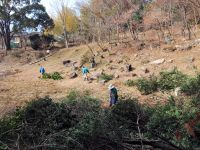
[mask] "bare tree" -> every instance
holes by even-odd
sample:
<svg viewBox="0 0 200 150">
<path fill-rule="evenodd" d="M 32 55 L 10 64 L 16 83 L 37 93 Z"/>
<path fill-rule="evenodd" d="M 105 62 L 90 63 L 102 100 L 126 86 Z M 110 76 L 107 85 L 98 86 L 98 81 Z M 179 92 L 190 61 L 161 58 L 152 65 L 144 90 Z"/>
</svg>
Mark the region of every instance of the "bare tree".
<svg viewBox="0 0 200 150">
<path fill-rule="evenodd" d="M 66 1 L 64 0 L 55 0 L 54 2 L 53 0 L 52 6 L 55 10 L 55 12 L 58 16 L 59 14 L 59 17 L 62 23 L 63 33 L 64 38 L 65 42 L 65 48 L 68 48 L 69 46 L 67 30 L 66 26 L 67 22 L 67 10 L 68 6 L 67 8 L 68 5 Z"/>
</svg>

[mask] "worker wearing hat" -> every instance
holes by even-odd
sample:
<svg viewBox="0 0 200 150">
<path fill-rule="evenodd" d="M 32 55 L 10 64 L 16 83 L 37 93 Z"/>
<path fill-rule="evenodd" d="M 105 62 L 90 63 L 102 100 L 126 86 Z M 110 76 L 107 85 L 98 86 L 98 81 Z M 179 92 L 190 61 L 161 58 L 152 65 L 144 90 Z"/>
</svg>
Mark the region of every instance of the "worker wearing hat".
<svg viewBox="0 0 200 150">
<path fill-rule="evenodd" d="M 117 103 L 118 99 L 118 95 L 116 87 L 111 84 L 108 86 L 108 87 L 110 94 L 110 101 L 109 99 L 110 103 L 110 107 L 111 107 Z"/>
</svg>

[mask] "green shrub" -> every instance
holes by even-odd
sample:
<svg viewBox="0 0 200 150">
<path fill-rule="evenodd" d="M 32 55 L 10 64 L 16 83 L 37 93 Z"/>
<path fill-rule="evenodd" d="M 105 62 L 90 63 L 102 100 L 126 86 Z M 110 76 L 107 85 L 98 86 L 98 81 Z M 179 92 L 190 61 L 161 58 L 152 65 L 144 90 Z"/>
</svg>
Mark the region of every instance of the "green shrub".
<svg viewBox="0 0 200 150">
<path fill-rule="evenodd" d="M 51 75 L 49 73 L 45 73 L 42 75 L 42 79 L 51 79 Z"/>
<path fill-rule="evenodd" d="M 113 75 L 109 75 L 104 73 L 100 75 L 98 79 L 99 80 L 105 80 L 105 82 L 107 82 L 113 79 Z"/>
<path fill-rule="evenodd" d="M 41 39 L 39 34 L 33 34 L 35 35 L 31 35 L 29 38 L 31 43 L 31 47 L 35 50 L 37 50 L 41 47 L 42 43 Z"/>
<path fill-rule="evenodd" d="M 199 94 L 200 90 L 200 75 L 196 75 L 198 76 L 195 78 L 190 78 L 186 81 L 184 83 L 181 87 L 181 91 L 187 95 L 190 95 L 188 96 Z"/>
<path fill-rule="evenodd" d="M 49 34 L 48 35 L 44 35 L 34 34 L 30 36 L 29 37 L 31 43 L 31 47 L 35 50 L 44 49 L 50 47 L 51 47 L 52 43 L 55 41 L 54 36 Z"/>
<path fill-rule="evenodd" d="M 54 72 L 51 76 L 52 79 L 55 80 L 60 80 L 64 78 L 60 75 L 60 73 L 59 72 Z"/>
<path fill-rule="evenodd" d="M 143 19 L 143 13 L 144 7 L 142 4 L 137 11 L 132 14 L 132 20 L 139 22 L 141 22 Z"/>
<path fill-rule="evenodd" d="M 176 69 L 173 70 L 168 72 L 161 72 L 160 75 L 159 83 L 157 84 L 159 84 L 159 88 L 162 90 L 171 90 L 177 88 L 175 87 L 179 87 L 182 86 L 185 81 L 187 80 L 187 76 L 181 72 Z"/>
<path fill-rule="evenodd" d="M 138 21 L 138 22 L 142 20 L 143 19 L 141 13 L 138 11 L 134 13 L 133 16 L 133 20 Z"/>
<path fill-rule="evenodd" d="M 126 81 L 125 84 L 126 85 L 130 87 L 135 86 L 135 81 L 130 79 Z"/>
<path fill-rule="evenodd" d="M 141 93 L 145 95 L 150 94 L 158 90 L 158 86 L 157 79 L 155 76 L 152 76 L 148 79 L 144 79 L 146 78 L 139 79 L 135 81 L 135 84 L 137 88 Z"/>
<path fill-rule="evenodd" d="M 60 80 L 64 78 L 60 75 L 60 73 L 59 72 L 55 72 L 51 74 L 49 73 L 45 73 L 42 75 L 42 79 L 47 79 Z"/>
<path fill-rule="evenodd" d="M 74 90 L 70 91 L 67 97 L 62 100 L 62 103 L 68 107 L 71 111 L 71 114 L 76 116 L 75 120 L 79 123 L 74 126 L 67 132 L 62 132 L 64 133 L 59 134 L 59 141 L 56 141 L 56 139 L 52 139 L 52 140 L 48 142 L 53 143 L 51 142 L 55 143 L 58 145 L 62 145 L 66 146 L 66 149 L 78 150 L 87 149 L 91 149 L 88 147 L 91 147 L 95 142 L 95 146 L 99 145 L 101 144 L 101 140 L 99 137 L 99 135 L 103 136 L 106 132 L 104 132 L 104 129 L 102 124 L 103 120 L 102 115 L 101 102 L 95 98 L 92 97 L 88 91 L 86 91 L 82 92 Z M 67 137 L 65 138 L 62 137 Z"/>
<path fill-rule="evenodd" d="M 113 107 L 111 111 L 112 119 L 117 121 L 118 126 L 125 126 L 129 127 L 132 126 L 131 129 L 131 130 L 133 129 L 137 130 L 137 126 L 132 125 L 135 124 L 137 124 L 137 120 L 139 116 L 140 118 L 140 122 L 139 120 L 140 125 L 145 125 L 147 123 L 148 119 L 148 117 L 145 111 L 144 106 L 143 106 L 135 99 L 127 98 L 129 99 L 124 99 L 119 102 L 118 104 Z"/>
<path fill-rule="evenodd" d="M 184 128 L 185 123 L 196 117 L 200 109 L 194 105 L 196 104 L 187 99 L 175 99 L 171 97 L 166 105 L 159 105 L 155 108 L 149 107 L 139 104 L 136 99 L 126 98 L 121 98 L 119 102 L 116 105 L 109 109 L 102 107 L 100 101 L 92 97 L 89 92 L 71 91 L 67 97 L 63 99 L 61 103 L 56 103 L 47 97 L 28 103 L 25 107 L 19 108 L 13 115 L 0 119 L 0 149 L 47 149 L 51 150 L 58 149 L 81 150 L 88 149 L 111 150 L 124 150 L 136 148 L 141 149 L 140 140 L 141 136 L 145 142 L 151 141 L 154 143 L 151 145 L 155 150 L 158 146 L 161 150 L 163 144 L 165 149 L 194 149 L 199 147 L 198 134 L 196 139 L 192 139 L 187 133 Z M 178 130 L 181 134 L 181 139 L 178 141 L 175 134 Z M 200 125 L 195 125 L 195 132 L 199 133 Z M 148 149 L 146 142 L 142 144 L 144 149 Z M 179 148 L 169 148 L 175 145 Z M 159 139 L 165 139 L 164 142 Z"/>
<path fill-rule="evenodd" d="M 200 94 L 198 93 L 197 95 L 193 96 L 192 96 L 191 100 L 192 98 L 192 103 L 198 108 L 200 108 Z"/>
<path fill-rule="evenodd" d="M 62 104 L 63 103 L 67 105 L 72 109 L 72 113 L 77 115 L 77 119 L 78 117 L 79 119 L 84 117 L 86 113 L 91 112 L 98 112 L 100 109 L 101 104 L 100 101 L 92 97 L 91 96 L 88 91 L 82 92 L 77 91 L 73 90 L 72 92 L 71 90 L 67 97 L 62 100 Z"/>
<path fill-rule="evenodd" d="M 200 137 L 200 123 L 199 123 L 195 126 L 194 131 L 196 133 L 198 133 L 198 137 Z"/>
<path fill-rule="evenodd" d="M 162 106 L 157 106 L 153 109 L 151 108 L 150 118 L 148 123 L 147 126 L 148 130 L 150 130 L 152 135 L 154 136 L 158 136 L 164 137 L 170 141 L 170 142 L 175 143 L 181 147 L 183 147 L 186 149 L 191 149 L 193 140 L 192 140 L 186 132 L 185 128 L 184 127 L 185 123 L 191 119 L 196 116 L 197 112 L 199 112 L 199 109 L 198 109 L 192 104 L 190 100 L 186 99 L 179 99 L 181 100 L 176 99 L 176 100 L 172 97 L 170 97 L 167 104 Z M 178 132 L 181 134 L 182 138 L 178 141 L 178 139 L 176 139 L 176 132 Z"/>
<path fill-rule="evenodd" d="M 138 134 L 137 136 L 138 130 L 136 123 L 137 125 L 138 116 L 140 117 L 139 122 L 142 126 L 144 124 L 146 120 L 143 113 L 141 105 L 134 100 L 129 99 L 131 100 L 123 100 L 121 101 L 110 110 L 106 109 L 99 111 L 99 113 L 88 113 L 85 117 L 78 125 L 71 130 L 70 136 L 74 138 L 74 139 L 78 139 L 79 143 L 87 147 L 91 147 L 93 142 L 94 146 L 95 147 L 101 147 L 100 150 L 113 150 L 111 149 L 120 150 L 124 150 L 127 148 L 122 147 L 123 136 L 124 137 L 132 139 L 134 135 L 135 138 L 139 138 Z M 110 141 L 109 144 L 109 148 L 104 144 L 101 143 L 105 141 Z M 76 144 L 75 148 L 73 149 L 79 149 Z M 95 149 L 94 147 L 90 149 Z"/>
<path fill-rule="evenodd" d="M 77 123 L 75 120 L 75 116 L 71 114 L 71 110 L 66 107 L 65 105 L 52 102 L 52 99 L 46 97 L 41 99 L 28 103 L 26 107 L 17 110 L 13 116 L 4 118 L 0 120 L 0 130 L 2 134 L 0 134 L 0 140 L 3 144 L 5 142 L 4 147 L 9 147 L 9 149 L 29 149 L 31 147 L 35 145 L 40 145 L 41 142 L 44 142 L 49 138 L 55 134 L 63 130 L 67 130 L 71 127 L 75 125 Z M 20 143 L 19 148 L 17 147 L 18 146 L 14 143 L 18 141 Z"/>
<path fill-rule="evenodd" d="M 196 92 L 198 91 L 193 89 L 197 88 L 195 89 L 200 89 L 196 87 L 200 87 L 200 85 L 200 76 L 198 80 L 196 79 L 192 79 L 191 82 L 194 86 L 192 89 L 192 87 L 190 84 L 189 86 L 190 82 L 186 84 L 187 79 L 188 81 L 188 76 L 184 74 L 176 69 L 173 70 L 168 72 L 160 72 L 160 76 L 159 77 L 151 76 L 149 79 L 141 78 L 137 80 L 127 80 L 125 83 L 125 85 L 130 86 L 136 86 L 139 91 L 143 94 L 148 95 L 146 94 L 150 94 L 158 90 L 158 89 L 163 91 L 175 89 L 177 87 L 182 87 L 182 91 L 186 91 L 186 89 L 189 93 L 189 89 L 191 89 L 190 92 Z M 197 82 L 199 82 L 194 85 L 194 81 L 195 82 L 199 81 Z M 198 84 L 199 84 L 199 85 L 195 85 Z"/>
</svg>

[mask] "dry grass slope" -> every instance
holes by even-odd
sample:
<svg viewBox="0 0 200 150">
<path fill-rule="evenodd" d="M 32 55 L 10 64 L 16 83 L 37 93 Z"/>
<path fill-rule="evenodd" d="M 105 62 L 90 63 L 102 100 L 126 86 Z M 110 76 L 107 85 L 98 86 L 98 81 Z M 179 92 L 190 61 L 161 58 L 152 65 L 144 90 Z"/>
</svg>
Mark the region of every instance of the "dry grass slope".
<svg viewBox="0 0 200 150">
<path fill-rule="evenodd" d="M 200 63 L 200 59 L 197 57 L 200 53 L 198 46 L 188 51 L 176 51 L 167 53 L 159 49 L 154 49 L 146 48 L 145 50 L 139 51 L 132 48 L 117 48 L 112 51 L 112 55 L 109 55 L 108 52 L 101 52 L 105 58 L 97 57 L 97 61 L 99 64 L 96 68 L 91 70 L 91 73 L 103 71 L 108 74 L 119 75 L 119 79 L 114 79 L 104 85 L 94 81 L 91 83 L 84 82 L 82 79 L 81 72 L 78 70 L 78 78 L 73 79 L 69 79 L 69 75 L 71 72 L 71 67 L 66 67 L 61 63 L 65 60 L 70 60 L 80 62 L 83 55 L 89 52 L 87 45 L 68 49 L 62 49 L 46 60 L 32 65 L 14 65 L 10 63 L 6 63 L 2 62 L 0 65 L 1 70 L 5 70 L 5 64 L 8 70 L 19 70 L 14 74 L 0 79 L 0 115 L 3 115 L 13 109 L 18 105 L 23 105 L 25 101 L 31 100 L 39 97 L 43 97 L 47 95 L 55 99 L 59 99 L 67 95 L 68 92 L 72 89 L 77 89 L 83 91 L 88 90 L 95 96 L 103 101 L 107 104 L 108 94 L 107 86 L 111 83 L 115 84 L 119 89 L 119 93 L 138 97 L 142 103 L 149 103 L 152 105 L 156 104 L 158 101 L 163 102 L 165 101 L 165 95 L 160 93 L 156 94 L 156 100 L 153 95 L 149 96 L 143 96 L 134 88 L 125 87 L 124 82 L 129 79 L 148 76 L 152 74 L 157 74 L 161 71 L 165 71 L 175 67 L 187 74 L 194 74 L 199 69 Z M 40 64 L 44 66 L 48 72 L 55 72 L 53 71 L 61 72 L 64 79 L 59 81 L 46 80 L 42 80 L 38 78 L 40 75 L 38 70 Z M 127 64 L 131 64 L 136 69 L 131 72 L 127 72 L 120 69 Z M 149 62 L 162 58 L 166 59 L 164 63 L 159 65 L 151 65 Z M 95 50 L 95 53 L 102 50 L 94 44 L 90 46 Z M 151 72 L 147 73 L 144 73 L 144 68 L 146 68 Z M 138 76 L 133 77 L 133 73 Z"/>
</svg>

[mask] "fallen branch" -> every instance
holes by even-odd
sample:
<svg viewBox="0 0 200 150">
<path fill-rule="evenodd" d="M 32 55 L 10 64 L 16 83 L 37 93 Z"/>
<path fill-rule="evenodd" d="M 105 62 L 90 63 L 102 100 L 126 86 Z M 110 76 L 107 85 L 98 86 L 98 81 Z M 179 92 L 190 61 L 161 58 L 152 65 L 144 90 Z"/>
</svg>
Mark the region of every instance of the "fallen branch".
<svg viewBox="0 0 200 150">
<path fill-rule="evenodd" d="M 48 148 L 46 149 L 51 148 L 56 148 L 60 149 L 58 148 L 63 149 L 67 149 L 67 147 L 65 146 L 60 146 L 52 144 L 45 144 L 41 145 L 38 145 L 31 147 L 28 148 L 31 150 L 37 149 L 35 150 L 39 149 L 43 149 L 43 148 L 45 149 Z"/>
<path fill-rule="evenodd" d="M 172 146 L 168 144 L 161 141 L 155 140 L 142 140 L 143 145 L 148 145 L 153 147 L 154 148 L 159 148 L 163 150 L 179 150 L 179 148 L 175 147 Z M 124 143 L 132 145 L 141 145 L 141 139 L 137 140 L 123 140 L 123 144 Z"/>
<path fill-rule="evenodd" d="M 37 60 L 33 62 L 29 63 L 29 65 L 31 65 L 39 62 L 42 61 L 56 53 L 55 51 L 54 53 L 52 53 L 48 55 Z"/>
<path fill-rule="evenodd" d="M 141 149 L 144 150 L 143 141 L 143 137 L 141 133 L 139 122 L 140 118 L 140 115 L 138 113 L 137 118 L 137 126 L 140 139 L 141 145 Z"/>
</svg>

